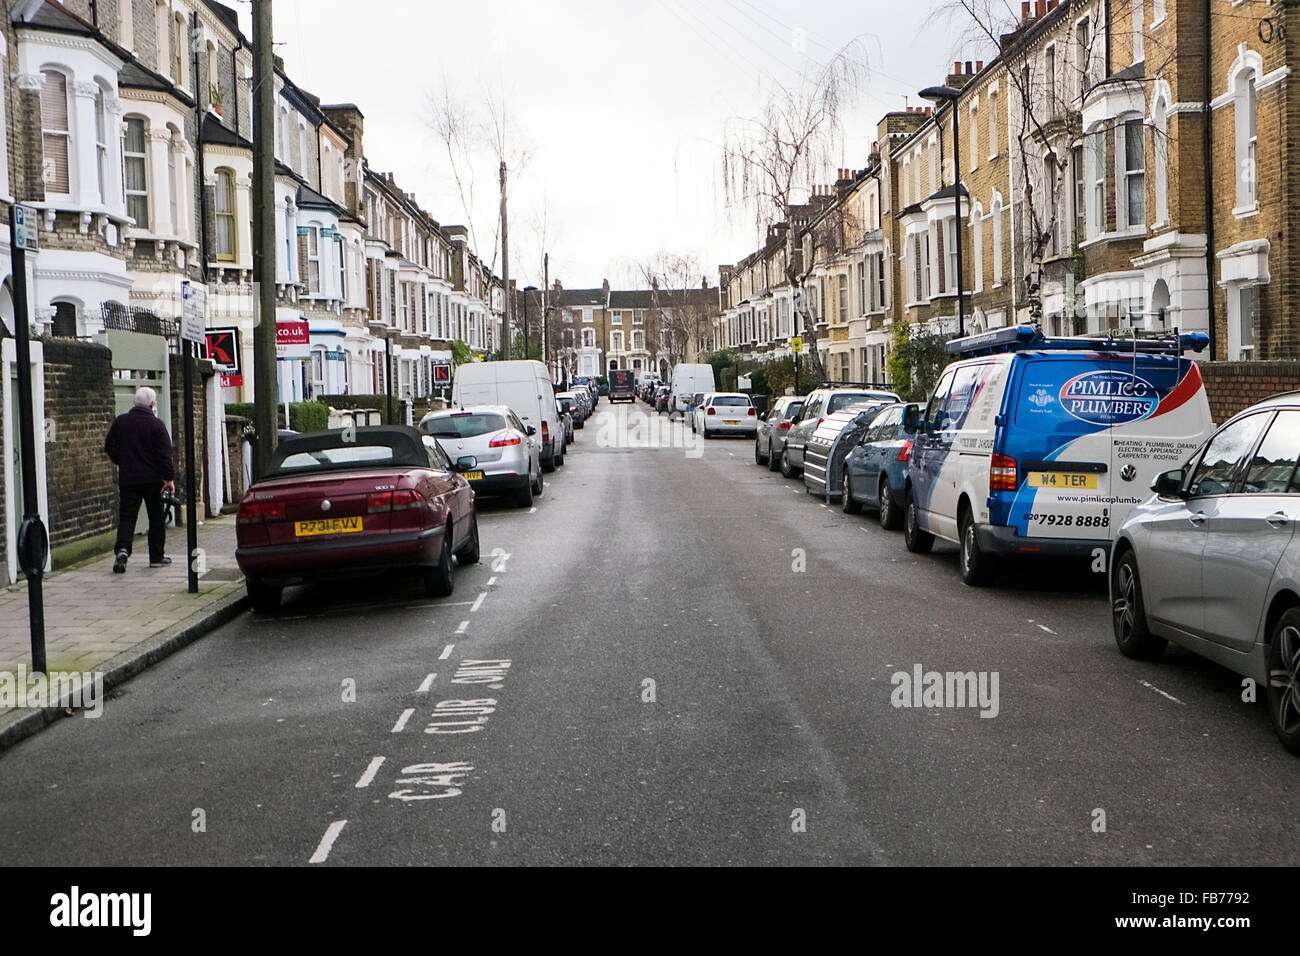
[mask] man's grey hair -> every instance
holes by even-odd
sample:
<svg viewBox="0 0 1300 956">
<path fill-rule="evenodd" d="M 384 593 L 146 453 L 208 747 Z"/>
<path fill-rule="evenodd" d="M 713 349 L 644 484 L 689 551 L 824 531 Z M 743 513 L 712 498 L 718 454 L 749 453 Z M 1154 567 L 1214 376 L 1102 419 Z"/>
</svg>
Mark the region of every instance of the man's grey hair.
<svg viewBox="0 0 1300 956">
<path fill-rule="evenodd" d="M 135 406 L 150 409 L 155 407 L 157 402 L 157 395 L 155 390 L 149 387 L 145 386 L 137 390 L 134 401 Z"/>
</svg>

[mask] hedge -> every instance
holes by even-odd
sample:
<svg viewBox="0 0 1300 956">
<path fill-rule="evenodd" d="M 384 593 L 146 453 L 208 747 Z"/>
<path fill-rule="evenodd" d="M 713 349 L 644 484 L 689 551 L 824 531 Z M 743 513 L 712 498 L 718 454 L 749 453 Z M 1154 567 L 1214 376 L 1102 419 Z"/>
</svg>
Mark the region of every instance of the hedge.
<svg viewBox="0 0 1300 956">
<path fill-rule="evenodd" d="M 329 406 L 316 402 L 289 403 L 290 423 L 288 427 L 295 431 L 304 432 L 323 431 L 329 427 Z M 237 416 L 255 421 L 255 408 L 253 403 L 228 403 L 225 407 L 227 416 Z M 283 406 L 279 403 L 276 407 L 277 413 L 277 427 L 285 428 Z"/>
<path fill-rule="evenodd" d="M 384 424 L 388 424 L 387 411 L 388 399 L 386 395 L 343 394 L 339 395 L 319 395 L 317 401 L 335 409 L 371 409 L 379 411 Z M 393 415 L 401 421 L 403 414 L 402 400 L 395 395 L 392 400 Z"/>
</svg>

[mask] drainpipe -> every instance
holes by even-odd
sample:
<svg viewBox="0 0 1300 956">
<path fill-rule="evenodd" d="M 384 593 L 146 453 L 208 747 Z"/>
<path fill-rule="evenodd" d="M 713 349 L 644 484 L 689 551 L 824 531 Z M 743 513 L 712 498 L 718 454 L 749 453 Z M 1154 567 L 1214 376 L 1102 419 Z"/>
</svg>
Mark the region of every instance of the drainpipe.
<svg viewBox="0 0 1300 956">
<path fill-rule="evenodd" d="M 1204 0 L 1204 21 L 1203 52 L 1204 74 L 1203 154 L 1205 174 L 1205 197 L 1207 246 L 1206 257 L 1208 298 L 1207 302 L 1208 316 L 1209 354 L 1211 362 L 1215 360 L 1217 348 L 1215 285 L 1215 250 L 1213 163 L 1212 111 L 1210 104 L 1212 98 L 1211 23 L 1212 0 Z"/>
</svg>

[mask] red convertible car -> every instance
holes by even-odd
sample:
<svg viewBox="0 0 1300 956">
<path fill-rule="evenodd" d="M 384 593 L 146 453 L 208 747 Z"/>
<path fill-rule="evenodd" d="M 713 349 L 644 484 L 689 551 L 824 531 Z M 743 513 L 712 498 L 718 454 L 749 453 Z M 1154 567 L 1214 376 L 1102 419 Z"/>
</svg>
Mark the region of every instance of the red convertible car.
<svg viewBox="0 0 1300 956">
<path fill-rule="evenodd" d="M 453 593 L 453 554 L 461 565 L 480 560 L 474 491 L 459 473 L 477 465 L 472 457 L 452 463 L 434 440 L 409 427 L 382 426 L 299 435 L 279 442 L 266 475 L 251 485 L 238 507 L 236 561 L 244 574 L 251 606 L 261 612 L 277 608 L 284 585 L 349 578 L 401 569 L 417 570 L 430 597 Z"/>
</svg>

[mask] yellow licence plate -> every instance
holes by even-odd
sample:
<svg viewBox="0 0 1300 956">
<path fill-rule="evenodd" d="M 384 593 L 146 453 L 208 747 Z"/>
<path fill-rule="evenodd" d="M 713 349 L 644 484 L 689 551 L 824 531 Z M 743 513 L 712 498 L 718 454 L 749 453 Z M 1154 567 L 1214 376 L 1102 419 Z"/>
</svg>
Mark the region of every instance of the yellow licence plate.
<svg viewBox="0 0 1300 956">
<path fill-rule="evenodd" d="M 737 425 L 741 424 L 739 420 L 724 420 L 724 424 L 729 425 Z"/>
<path fill-rule="evenodd" d="M 464 478 L 469 481 L 480 480 L 484 477 L 484 473 L 481 471 L 470 471 L 462 473 Z"/>
<path fill-rule="evenodd" d="M 322 519 L 315 519 L 295 522 L 295 536 L 307 536 L 329 534 L 360 533 L 363 529 L 363 520 L 360 516 Z"/>
<path fill-rule="evenodd" d="M 1073 473 L 1065 472 L 1029 472 L 1028 477 L 1028 485 L 1032 487 L 1068 490 L 1096 490 L 1098 486 L 1098 476 L 1094 474 Z"/>
</svg>

